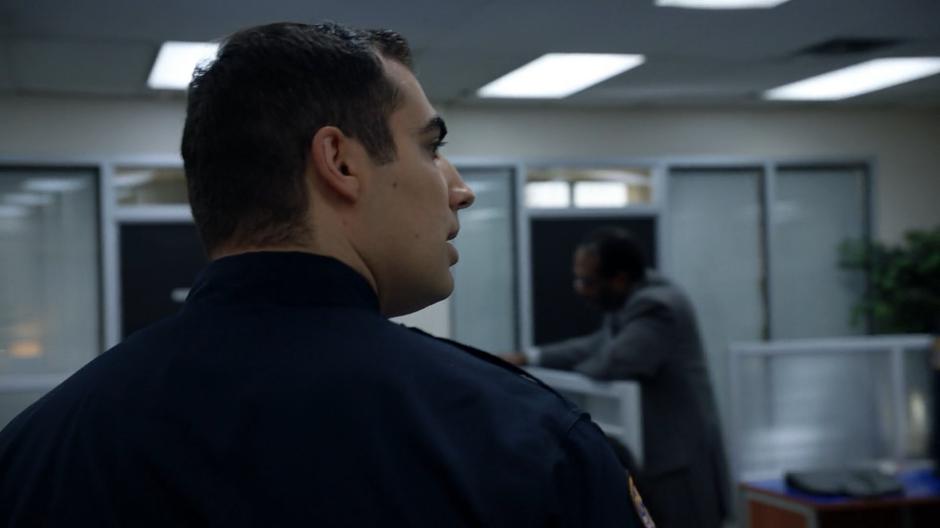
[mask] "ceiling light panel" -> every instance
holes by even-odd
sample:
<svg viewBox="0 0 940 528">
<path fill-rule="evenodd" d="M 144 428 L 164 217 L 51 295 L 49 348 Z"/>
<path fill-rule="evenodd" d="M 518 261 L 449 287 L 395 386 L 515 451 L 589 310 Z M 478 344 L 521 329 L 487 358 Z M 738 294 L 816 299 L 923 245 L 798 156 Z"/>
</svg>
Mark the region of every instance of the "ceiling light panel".
<svg viewBox="0 0 940 528">
<path fill-rule="evenodd" d="M 523 98 L 540 99 L 563 98 L 571 95 L 642 64 L 645 60 L 642 55 L 628 54 L 583 54 L 551 53 L 542 56 L 486 85 L 478 90 L 478 96 L 486 98 Z"/>
<path fill-rule="evenodd" d="M 876 59 L 786 85 L 765 92 L 764 98 L 774 100 L 839 100 L 864 94 L 940 73 L 940 57 L 922 57 L 920 58 L 892 58 Z"/>
<path fill-rule="evenodd" d="M 219 47 L 219 43 L 189 42 L 168 41 L 162 44 L 148 79 L 148 86 L 155 89 L 174 90 L 185 90 L 192 78 L 193 73 L 197 66 L 215 60 Z"/>
<path fill-rule="evenodd" d="M 790 0 L 656 0 L 656 5 L 663 7 L 675 7 L 691 9 L 711 9 L 715 10 L 722 9 L 767 9 L 775 7 L 789 1 Z"/>
</svg>

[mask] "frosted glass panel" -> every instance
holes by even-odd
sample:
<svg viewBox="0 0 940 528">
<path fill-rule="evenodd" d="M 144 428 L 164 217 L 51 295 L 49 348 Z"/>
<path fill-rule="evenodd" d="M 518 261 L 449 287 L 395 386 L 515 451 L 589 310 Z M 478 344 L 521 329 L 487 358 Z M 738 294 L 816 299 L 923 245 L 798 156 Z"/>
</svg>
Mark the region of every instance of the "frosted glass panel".
<svg viewBox="0 0 940 528">
<path fill-rule="evenodd" d="M 100 289 L 97 190 L 95 173 L 90 171 L 0 170 L 0 203 L 10 203 L 11 197 L 22 204 L 0 216 L 0 371 L 3 375 L 34 374 L 75 370 L 94 357 L 100 350 Z M 33 205 L 26 205 L 25 195 L 34 197 Z"/>
<path fill-rule="evenodd" d="M 929 359 L 929 336 L 883 336 L 780 341 L 736 345 L 737 389 L 733 396 L 736 410 L 738 477 L 745 479 L 768 478 L 789 470 L 816 468 L 855 467 L 890 461 L 897 462 L 927 458 L 930 432 L 929 417 L 932 411 Z"/>
<path fill-rule="evenodd" d="M 98 213 L 96 175 L 94 171 L 0 169 L 0 428 L 44 393 L 43 385 L 53 386 L 62 378 L 56 375 L 74 371 L 93 358 L 100 350 L 100 291 Z"/>
<path fill-rule="evenodd" d="M 771 310 L 773 323 L 772 336 L 777 339 L 855 335 L 864 333 L 864 327 L 851 325 L 852 306 L 865 289 L 864 275 L 860 272 L 841 270 L 838 265 L 838 246 L 846 239 L 862 239 L 866 234 L 866 203 L 865 172 L 859 168 L 836 169 L 779 169 L 776 181 L 775 198 L 771 217 L 773 233 L 773 266 L 771 270 Z"/>
<path fill-rule="evenodd" d="M 765 321 L 765 311 L 761 285 L 762 276 L 761 193 L 761 172 L 757 170 L 677 170 L 671 172 L 668 184 L 668 214 L 666 244 L 667 274 L 686 290 L 696 309 L 717 397 L 724 416 L 728 416 L 727 372 L 729 343 L 739 341 L 761 340 Z"/>
<path fill-rule="evenodd" d="M 776 475 L 788 470 L 852 465 L 890 458 L 895 418 L 891 406 L 890 365 L 888 354 L 843 353 L 836 355 L 795 354 L 766 357 L 749 357 L 742 361 L 738 404 L 741 408 L 743 428 L 739 448 L 741 474 L 753 477 Z"/>
<path fill-rule="evenodd" d="M 454 339 L 490 352 L 510 351 L 516 348 L 515 315 L 516 301 L 514 234 L 515 230 L 514 201 L 514 175 L 510 169 L 460 169 L 463 178 L 476 195 L 475 205 L 460 213 L 461 231 L 455 243 L 461 258 L 454 269 L 455 289 L 451 302 L 453 320 L 451 326 Z"/>
</svg>

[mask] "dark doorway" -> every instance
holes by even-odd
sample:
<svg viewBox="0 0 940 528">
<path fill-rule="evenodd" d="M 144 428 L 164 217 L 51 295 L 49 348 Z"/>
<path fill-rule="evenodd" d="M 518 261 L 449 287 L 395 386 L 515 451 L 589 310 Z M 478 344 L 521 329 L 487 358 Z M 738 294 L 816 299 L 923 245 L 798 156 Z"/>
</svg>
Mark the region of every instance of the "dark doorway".
<svg viewBox="0 0 940 528">
<path fill-rule="evenodd" d="M 136 223 L 121 225 L 119 229 L 121 271 L 121 294 L 122 338 L 179 310 L 194 279 L 207 262 L 195 225 L 186 223 Z"/>
<path fill-rule="evenodd" d="M 572 290 L 572 255 L 575 248 L 585 235 L 595 228 L 608 225 L 624 228 L 632 233 L 644 247 L 650 267 L 656 268 L 656 219 L 649 217 L 592 217 L 588 218 L 533 218 L 530 225 L 534 344 L 538 345 L 593 332 L 599 327 L 602 315 L 599 311 L 586 305 Z"/>
</svg>

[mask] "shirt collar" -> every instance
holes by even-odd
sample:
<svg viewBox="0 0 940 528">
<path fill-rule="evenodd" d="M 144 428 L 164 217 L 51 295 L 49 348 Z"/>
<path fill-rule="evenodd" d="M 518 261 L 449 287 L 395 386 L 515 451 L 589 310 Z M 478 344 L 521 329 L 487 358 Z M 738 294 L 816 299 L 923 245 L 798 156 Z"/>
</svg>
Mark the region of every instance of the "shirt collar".
<svg viewBox="0 0 940 528">
<path fill-rule="evenodd" d="M 365 278 L 350 267 L 335 258 L 303 252 L 250 252 L 221 258 L 211 262 L 198 276 L 187 298 L 187 306 L 202 304 L 267 303 L 296 306 L 324 305 L 358 307 L 379 311 L 377 295 Z"/>
</svg>

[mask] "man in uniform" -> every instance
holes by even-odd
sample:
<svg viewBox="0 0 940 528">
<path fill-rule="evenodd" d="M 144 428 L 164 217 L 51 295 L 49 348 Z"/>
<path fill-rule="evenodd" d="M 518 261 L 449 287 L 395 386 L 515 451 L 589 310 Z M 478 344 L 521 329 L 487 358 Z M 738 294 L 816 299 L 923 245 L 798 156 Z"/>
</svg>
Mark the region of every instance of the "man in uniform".
<svg viewBox="0 0 940 528">
<path fill-rule="evenodd" d="M 678 288 L 646 269 L 646 262 L 641 248 L 628 232 L 614 228 L 602 228 L 591 233 L 575 251 L 573 267 L 575 291 L 582 297 L 605 312 L 602 327 L 592 334 L 504 356 L 510 362 L 578 372 L 598 380 L 635 380 L 640 384 L 644 457 L 639 486 L 651 514 L 660 528 L 718 528 L 727 514 L 728 492 L 726 465 L 717 413 L 699 333 L 691 304 Z"/>
<path fill-rule="evenodd" d="M 139 332 L 95 359 L 12 421 L 0 435 L 0 523 L 4 526 L 559 526 L 640 527 L 639 502 L 598 428 L 586 415 L 526 374 L 488 355 L 393 324 L 386 318 L 408 313 L 447 297 L 454 286 L 449 269 L 459 257 L 449 241 L 458 234 L 458 211 L 472 204 L 474 195 L 439 150 L 447 129 L 412 74 L 409 47 L 399 35 L 386 31 L 357 31 L 337 25 L 274 24 L 242 30 L 226 40 L 213 64 L 197 72 L 190 86 L 182 151 L 194 219 L 210 259 L 179 314 Z"/>
</svg>

